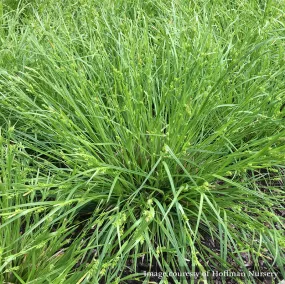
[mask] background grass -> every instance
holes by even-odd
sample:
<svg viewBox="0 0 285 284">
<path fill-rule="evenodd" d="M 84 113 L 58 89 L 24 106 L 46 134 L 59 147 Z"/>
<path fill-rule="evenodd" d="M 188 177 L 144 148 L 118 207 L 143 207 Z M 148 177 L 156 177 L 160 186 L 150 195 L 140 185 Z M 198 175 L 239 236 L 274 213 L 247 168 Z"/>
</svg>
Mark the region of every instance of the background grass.
<svg viewBox="0 0 285 284">
<path fill-rule="evenodd" d="M 284 74 L 284 1 L 156 1 L 49 1 L 4 1 L 1 6 L 0 89 L 1 156 L 0 175 L 1 197 L 0 280 L 4 283 L 125 283 L 129 280 L 151 281 L 144 275 L 140 262 L 144 263 L 144 270 L 171 272 L 240 271 L 246 274 L 246 280 L 256 284 L 263 280 L 252 277 L 248 271 L 266 271 L 278 273 L 278 280 L 284 279 L 284 183 L 285 177 Z M 160 282 L 188 283 L 185 278 L 173 276 Z M 236 282 L 245 281 L 237 276 Z M 208 283 L 216 281 L 209 277 Z"/>
</svg>

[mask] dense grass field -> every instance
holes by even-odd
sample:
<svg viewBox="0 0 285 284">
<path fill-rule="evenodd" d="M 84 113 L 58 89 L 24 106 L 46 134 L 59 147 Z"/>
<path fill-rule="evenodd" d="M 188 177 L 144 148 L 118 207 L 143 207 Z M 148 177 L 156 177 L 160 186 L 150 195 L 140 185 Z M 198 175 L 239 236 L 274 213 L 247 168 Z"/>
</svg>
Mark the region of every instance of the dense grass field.
<svg viewBox="0 0 285 284">
<path fill-rule="evenodd" d="M 278 283 L 285 278 L 285 22 L 285 0 L 194 1 L 178 0 L 77 0 L 21 1 L 5 0 L 0 2 L 0 273 L 0 283 L 40 284 L 121 283 Z"/>
</svg>

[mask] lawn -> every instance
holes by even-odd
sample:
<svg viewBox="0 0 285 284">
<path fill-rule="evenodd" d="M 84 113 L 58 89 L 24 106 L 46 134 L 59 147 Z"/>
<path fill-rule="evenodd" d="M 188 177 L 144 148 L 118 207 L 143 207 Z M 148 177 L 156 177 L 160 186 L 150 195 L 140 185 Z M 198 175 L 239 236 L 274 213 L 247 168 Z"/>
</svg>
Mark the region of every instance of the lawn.
<svg viewBox="0 0 285 284">
<path fill-rule="evenodd" d="M 194 1 L 190 0 L 74 0 L 24 1 L 2 0 L 0 7 L 0 284 L 50 284 L 188 283 L 278 283 L 285 279 L 285 6 L 285 0 Z"/>
</svg>

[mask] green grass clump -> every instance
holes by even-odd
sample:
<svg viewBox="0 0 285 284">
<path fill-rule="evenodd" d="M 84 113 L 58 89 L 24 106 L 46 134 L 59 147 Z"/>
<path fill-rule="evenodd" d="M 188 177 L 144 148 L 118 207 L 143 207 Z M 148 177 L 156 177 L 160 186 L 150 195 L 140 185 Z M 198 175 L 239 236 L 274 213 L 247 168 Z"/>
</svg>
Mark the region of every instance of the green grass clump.
<svg viewBox="0 0 285 284">
<path fill-rule="evenodd" d="M 285 35 L 284 1 L 114 1 L 4 1 L 0 9 L 1 22 L 0 61 L 0 122 L 1 128 L 0 195 L 0 283 L 125 283 L 129 280 L 151 281 L 142 270 L 139 263 L 144 262 L 146 272 L 151 271 L 197 273 L 211 283 L 215 283 L 213 278 L 204 275 L 208 271 L 223 271 L 242 272 L 247 276 L 234 280 L 256 283 L 263 280 L 251 275 L 250 271 L 271 272 L 276 274 L 276 282 L 285 278 L 284 198 L 285 166 L 285 109 L 284 105 Z M 182 277 L 167 277 L 177 283 L 195 283 Z M 166 277 L 160 283 L 168 283 Z"/>
</svg>

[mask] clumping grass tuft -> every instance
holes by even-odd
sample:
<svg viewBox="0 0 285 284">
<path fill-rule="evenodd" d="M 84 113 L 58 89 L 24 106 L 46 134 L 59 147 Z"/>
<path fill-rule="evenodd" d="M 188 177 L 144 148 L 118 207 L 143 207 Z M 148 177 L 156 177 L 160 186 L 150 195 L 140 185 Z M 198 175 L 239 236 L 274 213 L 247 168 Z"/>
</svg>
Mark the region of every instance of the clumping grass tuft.
<svg viewBox="0 0 285 284">
<path fill-rule="evenodd" d="M 60 1 L 4 1 L 0 6 L 0 156 L 0 283 L 132 283 L 155 283 L 150 272 L 165 272 L 159 283 L 194 283 L 193 273 L 210 283 L 230 283 L 226 275 L 216 278 L 210 273 L 230 270 L 233 283 L 261 283 L 266 279 L 251 272 L 272 274 L 277 282 L 285 278 L 284 198 L 285 166 L 285 56 L 285 1 L 186 1 L 182 0 L 116 1 Z"/>
</svg>

